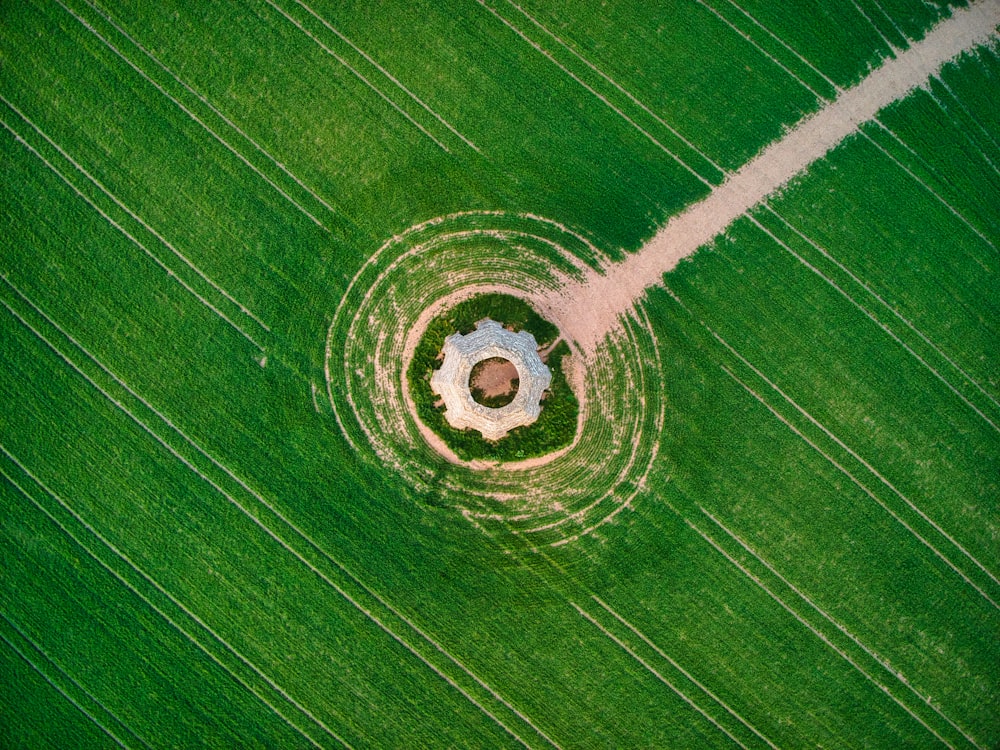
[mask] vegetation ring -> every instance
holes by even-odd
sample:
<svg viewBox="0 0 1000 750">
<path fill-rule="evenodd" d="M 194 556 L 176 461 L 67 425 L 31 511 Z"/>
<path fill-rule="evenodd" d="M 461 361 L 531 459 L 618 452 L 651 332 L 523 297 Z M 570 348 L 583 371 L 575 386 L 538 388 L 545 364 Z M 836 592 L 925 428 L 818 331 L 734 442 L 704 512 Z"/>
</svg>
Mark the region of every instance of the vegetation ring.
<svg viewBox="0 0 1000 750">
<path fill-rule="evenodd" d="M 575 359 L 576 376 L 570 378 L 570 385 L 579 404 L 576 428 L 571 443 L 557 450 L 534 458 L 517 461 L 498 462 L 479 459 L 467 460 L 462 458 L 420 418 L 407 375 L 418 343 L 425 334 L 430 323 L 444 312 L 477 295 L 503 294 L 522 299 L 534 306 L 538 306 L 536 297 L 525 293 L 523 289 L 503 284 L 486 284 L 470 284 L 445 294 L 422 312 L 408 332 L 403 349 L 400 374 L 400 386 L 407 410 L 425 443 L 448 462 L 477 472 L 490 471 L 516 472 L 537 468 L 556 460 L 568 453 L 578 444 L 584 425 L 587 409 L 587 394 L 583 379 L 583 368 Z"/>
</svg>

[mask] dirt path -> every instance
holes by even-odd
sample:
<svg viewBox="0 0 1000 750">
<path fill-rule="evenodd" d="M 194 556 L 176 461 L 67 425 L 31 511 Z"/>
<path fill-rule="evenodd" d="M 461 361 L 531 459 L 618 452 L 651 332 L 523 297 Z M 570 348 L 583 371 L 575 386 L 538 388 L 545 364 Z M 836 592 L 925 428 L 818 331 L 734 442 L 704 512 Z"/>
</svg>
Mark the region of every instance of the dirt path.
<svg viewBox="0 0 1000 750">
<path fill-rule="evenodd" d="M 603 338 L 618 326 L 618 320 L 643 297 L 647 288 L 661 283 L 662 276 L 676 266 L 679 261 L 724 232 L 729 225 L 818 160 L 864 123 L 874 118 L 878 111 L 924 84 L 947 62 L 965 51 L 988 41 L 1000 23 L 1000 0 L 982 0 L 968 8 L 956 10 L 951 17 L 935 26 L 925 38 L 869 74 L 857 85 L 840 93 L 836 100 L 803 121 L 728 178 L 707 197 L 670 220 L 638 253 L 604 269 L 604 275 L 593 273 L 583 282 L 566 288 L 554 305 L 560 327 L 588 353 L 592 353 Z"/>
</svg>

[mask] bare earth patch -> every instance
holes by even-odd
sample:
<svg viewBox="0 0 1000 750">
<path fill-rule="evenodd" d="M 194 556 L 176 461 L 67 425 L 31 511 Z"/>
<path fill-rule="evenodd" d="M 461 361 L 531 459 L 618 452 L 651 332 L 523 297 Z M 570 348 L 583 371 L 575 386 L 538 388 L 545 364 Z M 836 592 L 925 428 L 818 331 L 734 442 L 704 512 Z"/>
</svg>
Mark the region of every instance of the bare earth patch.
<svg viewBox="0 0 1000 750">
<path fill-rule="evenodd" d="M 500 401 L 506 399 L 506 403 L 511 402 L 518 391 L 519 379 L 517 370 L 513 363 L 505 359 L 497 357 L 481 361 L 474 366 L 470 375 L 469 384 L 474 396 L 480 393 L 487 399 Z"/>
</svg>

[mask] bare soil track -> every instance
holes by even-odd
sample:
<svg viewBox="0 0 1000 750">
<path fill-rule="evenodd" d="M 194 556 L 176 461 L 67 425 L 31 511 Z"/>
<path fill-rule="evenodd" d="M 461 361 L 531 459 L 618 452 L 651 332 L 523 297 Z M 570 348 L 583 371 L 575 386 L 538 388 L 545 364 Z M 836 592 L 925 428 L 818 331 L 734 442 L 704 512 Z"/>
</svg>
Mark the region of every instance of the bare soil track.
<svg viewBox="0 0 1000 750">
<path fill-rule="evenodd" d="M 724 232 L 729 225 L 825 155 L 885 107 L 925 84 L 949 61 L 992 38 L 1000 24 L 1000 0 L 982 0 L 964 9 L 958 9 L 907 50 L 898 53 L 852 88 L 840 92 L 835 100 L 804 120 L 732 175 L 702 200 L 670 220 L 641 250 L 623 261 L 587 275 L 585 279 L 564 289 L 559 300 L 554 302 L 560 328 L 588 354 L 593 353 L 602 339 L 619 326 L 619 320 L 643 297 L 647 288 L 660 284 L 663 275 L 696 250 Z"/>
</svg>

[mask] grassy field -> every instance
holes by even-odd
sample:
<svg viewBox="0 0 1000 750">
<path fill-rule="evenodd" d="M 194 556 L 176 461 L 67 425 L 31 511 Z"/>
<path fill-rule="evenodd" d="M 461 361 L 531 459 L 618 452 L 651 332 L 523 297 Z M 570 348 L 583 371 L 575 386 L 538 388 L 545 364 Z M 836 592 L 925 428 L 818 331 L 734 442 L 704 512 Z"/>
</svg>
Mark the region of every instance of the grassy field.
<svg viewBox="0 0 1000 750">
<path fill-rule="evenodd" d="M 0 745 L 7 747 L 996 747 L 1000 742 L 1000 152 L 1000 57 L 995 46 L 962 57 L 664 278 L 589 372 L 591 420 L 571 462 L 504 479 L 450 466 L 417 439 L 387 458 L 368 443 L 365 419 L 392 434 L 393 404 L 377 402 L 354 423 L 335 411 L 393 351 L 382 343 L 389 320 L 334 321 L 355 277 L 398 306 L 398 324 L 451 286 L 491 278 L 538 295 L 556 278 L 635 250 L 664 222 L 833 95 L 949 13 L 947 4 L 898 0 L 683 2 L 584 7 L 563 0 L 352 3 L 32 0 L 0 6 L 0 500 Z M 406 275 L 409 248 L 424 250 L 438 276 Z M 349 359 L 326 383 L 326 348 Z"/>
</svg>

